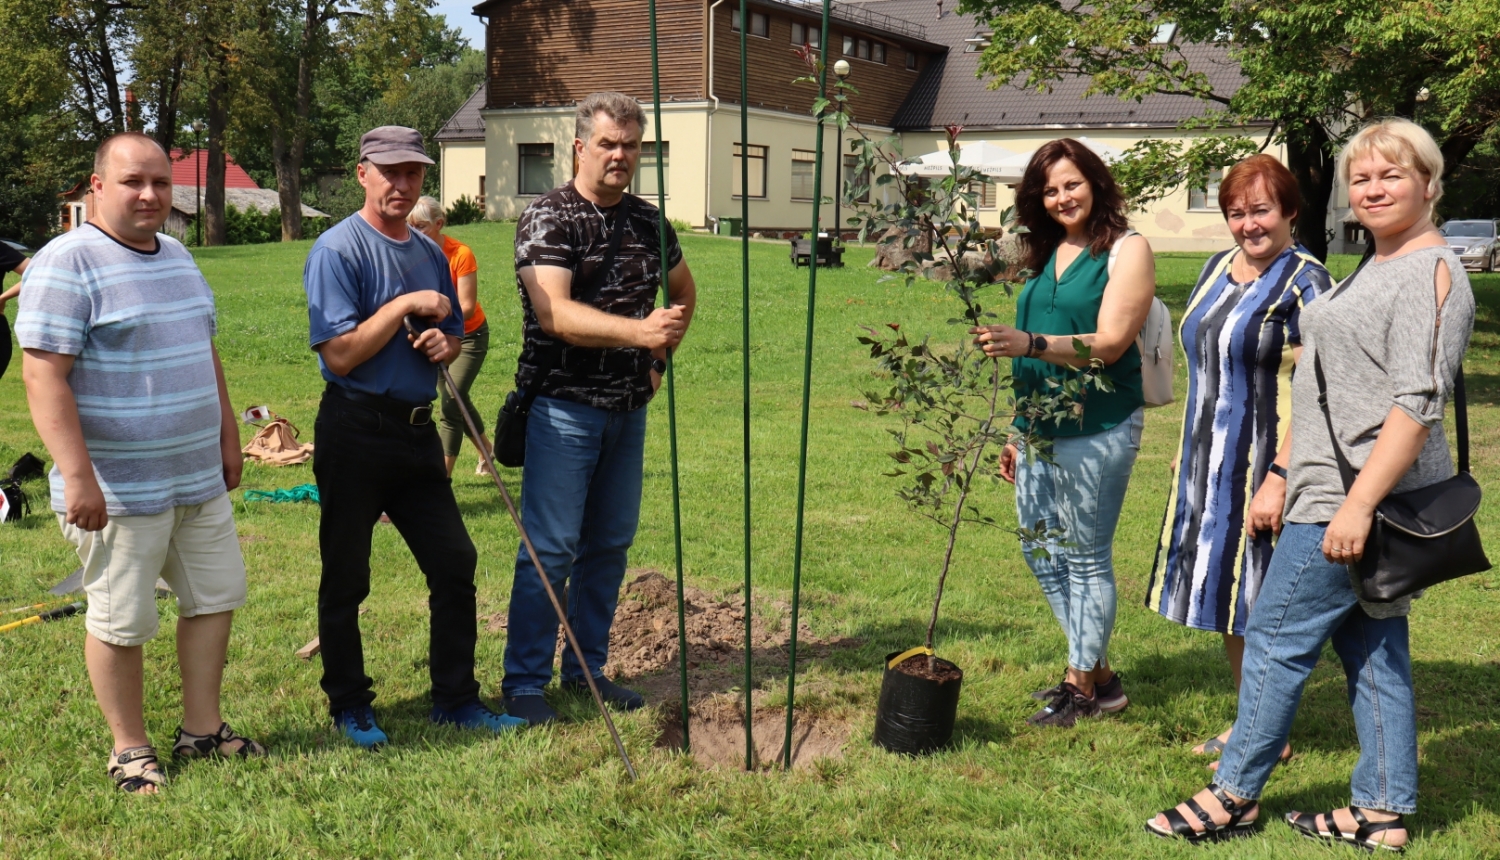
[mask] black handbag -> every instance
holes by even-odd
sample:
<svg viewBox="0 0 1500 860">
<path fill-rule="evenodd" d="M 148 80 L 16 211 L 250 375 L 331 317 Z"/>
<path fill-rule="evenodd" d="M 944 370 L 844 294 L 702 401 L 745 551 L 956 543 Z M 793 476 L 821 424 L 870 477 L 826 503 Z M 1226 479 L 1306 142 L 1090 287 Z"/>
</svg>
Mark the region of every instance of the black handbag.
<svg viewBox="0 0 1500 860">
<path fill-rule="evenodd" d="M 493 452 L 495 459 L 503 466 L 514 468 L 524 466 L 526 443 L 526 428 L 530 409 L 546 378 L 560 362 L 564 346 L 560 338 L 554 338 L 554 344 L 539 358 L 538 371 L 529 389 L 512 391 L 507 396 L 496 419 Z M 575 294 L 575 300 L 588 304 L 597 295 L 604 279 L 613 267 L 623 236 L 625 220 L 628 216 L 628 200 L 622 200 L 608 247 L 602 264 Z"/>
<path fill-rule="evenodd" d="M 1361 559 L 1355 565 L 1360 600 L 1373 603 L 1387 603 L 1442 582 L 1491 569 L 1474 518 L 1481 504 L 1482 490 L 1469 471 L 1469 438 L 1462 366 L 1455 377 L 1455 425 L 1458 454 L 1457 473 L 1449 479 L 1414 490 L 1389 494 L 1378 504 Z M 1319 390 L 1319 404 L 1324 414 L 1346 496 L 1357 475 L 1341 449 L 1328 408 L 1326 383 L 1319 359 L 1314 354 L 1314 369 Z"/>
</svg>

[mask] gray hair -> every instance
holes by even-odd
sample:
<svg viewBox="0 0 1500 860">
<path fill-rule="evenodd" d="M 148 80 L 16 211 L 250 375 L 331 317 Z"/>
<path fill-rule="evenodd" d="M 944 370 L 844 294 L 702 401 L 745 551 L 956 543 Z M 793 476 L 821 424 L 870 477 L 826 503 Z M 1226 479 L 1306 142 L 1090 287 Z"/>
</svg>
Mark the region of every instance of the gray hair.
<svg viewBox="0 0 1500 860">
<path fill-rule="evenodd" d="M 595 116 L 602 112 L 617 124 L 633 122 L 643 131 L 646 123 L 645 111 L 637 100 L 623 93 L 617 92 L 598 92 L 590 95 L 578 104 L 575 125 L 575 137 L 586 142 L 591 138 Z"/>
<path fill-rule="evenodd" d="M 439 201 L 430 196 L 422 196 L 413 206 L 406 219 L 411 226 L 422 228 L 440 221 L 445 221 L 445 214 Z"/>
</svg>

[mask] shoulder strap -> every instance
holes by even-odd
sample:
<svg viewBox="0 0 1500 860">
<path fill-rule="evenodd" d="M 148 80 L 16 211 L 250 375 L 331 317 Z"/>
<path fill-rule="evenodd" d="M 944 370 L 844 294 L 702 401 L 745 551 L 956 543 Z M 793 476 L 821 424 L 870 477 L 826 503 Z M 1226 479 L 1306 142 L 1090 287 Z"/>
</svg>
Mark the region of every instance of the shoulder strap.
<svg viewBox="0 0 1500 860">
<path fill-rule="evenodd" d="M 1458 456 L 1457 470 L 1461 473 L 1469 473 L 1470 469 L 1469 456 L 1469 430 L 1468 426 L 1466 398 L 1462 365 L 1460 365 L 1455 376 L 1454 402 L 1455 414 L 1455 431 Z"/>
<path fill-rule="evenodd" d="M 1112 274 L 1113 269 L 1121 247 L 1124 241 L 1131 236 L 1139 234 L 1134 229 L 1128 229 L 1112 244 L 1107 261 L 1107 274 Z"/>
<path fill-rule="evenodd" d="M 612 269 L 622 242 L 625 222 L 629 215 L 629 197 L 624 197 L 619 205 L 609 244 L 602 265 L 594 271 L 593 276 L 583 283 L 575 297 L 577 301 L 588 303 L 597 296 L 608 273 Z M 560 340 L 554 337 L 554 343 L 541 358 L 538 367 L 538 373 L 532 386 L 522 394 L 520 409 L 523 413 L 529 410 L 547 377 L 560 364 L 564 345 Z"/>
<path fill-rule="evenodd" d="M 1456 444 L 1458 455 L 1457 472 L 1470 473 L 1469 452 L 1469 434 L 1466 398 L 1462 364 L 1455 375 L 1454 399 Z M 1334 430 L 1327 402 L 1327 387 L 1319 356 L 1314 351 L 1314 370 L 1319 391 L 1318 402 L 1323 412 L 1346 494 L 1352 486 L 1355 478 L 1355 472 L 1343 453 Z"/>
</svg>

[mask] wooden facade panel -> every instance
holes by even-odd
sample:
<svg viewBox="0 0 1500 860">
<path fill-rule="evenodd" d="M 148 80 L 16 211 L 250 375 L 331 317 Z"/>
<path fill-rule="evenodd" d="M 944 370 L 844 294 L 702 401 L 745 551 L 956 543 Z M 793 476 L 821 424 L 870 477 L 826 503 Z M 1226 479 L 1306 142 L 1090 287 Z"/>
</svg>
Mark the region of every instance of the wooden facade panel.
<svg viewBox="0 0 1500 860">
<path fill-rule="evenodd" d="M 582 0 L 573 3 L 556 0 L 501 0 L 482 10 L 490 16 L 487 32 L 489 73 L 488 109 L 571 104 L 596 91 L 617 90 L 649 103 L 652 99 L 650 35 L 646 4 L 637 0 Z M 657 0 L 661 92 L 664 100 L 697 100 L 706 98 L 705 22 L 707 5 L 703 0 Z"/>
<path fill-rule="evenodd" d="M 852 68 L 849 81 L 860 93 L 849 100 L 857 122 L 888 126 L 931 57 L 932 47 L 881 36 L 830 20 L 828 60 L 848 59 Z M 747 93 L 750 106 L 807 114 L 815 97 L 815 88 L 809 84 L 792 84 L 793 79 L 810 73 L 807 67 L 795 53 L 792 38 L 794 22 L 816 30 L 822 23 L 816 14 L 799 15 L 779 5 L 752 8 L 769 16 L 769 37 L 746 35 L 746 48 L 748 72 Z M 739 33 L 731 30 L 731 6 L 727 2 L 715 10 L 713 94 L 724 102 L 739 103 Z M 842 53 L 843 35 L 886 45 L 886 61 L 884 65 Z M 905 63 L 908 50 L 917 56 L 917 70 L 908 70 Z"/>
</svg>

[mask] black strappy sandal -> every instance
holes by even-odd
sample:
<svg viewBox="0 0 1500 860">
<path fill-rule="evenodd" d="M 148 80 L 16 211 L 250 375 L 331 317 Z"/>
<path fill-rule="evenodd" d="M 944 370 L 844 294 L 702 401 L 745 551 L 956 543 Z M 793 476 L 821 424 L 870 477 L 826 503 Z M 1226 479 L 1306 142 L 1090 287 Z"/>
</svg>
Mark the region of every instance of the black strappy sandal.
<svg viewBox="0 0 1500 860">
<path fill-rule="evenodd" d="M 237 733 L 224 721 L 215 733 L 207 735 L 196 735 L 185 732 L 181 727 L 178 728 L 172 751 L 173 759 L 192 759 L 222 757 L 248 758 L 265 756 L 269 753 L 264 746 Z M 222 745 L 238 741 L 244 743 L 232 754 L 223 753 Z"/>
<path fill-rule="evenodd" d="M 129 793 L 138 793 L 149 786 L 159 789 L 166 783 L 166 776 L 159 768 L 159 763 L 156 751 L 151 745 L 145 745 L 124 750 L 116 753 L 112 748 L 107 773 L 119 790 Z M 146 767 L 155 764 L 156 768 Z"/>
<path fill-rule="evenodd" d="M 1223 806 L 1224 811 L 1230 815 L 1230 820 L 1223 824 L 1216 824 L 1210 815 L 1192 797 L 1183 802 L 1205 827 L 1202 831 L 1195 830 L 1186 818 L 1179 813 L 1175 807 L 1161 812 L 1170 826 L 1170 830 L 1161 829 L 1153 818 L 1145 823 L 1146 830 L 1156 836 L 1169 839 L 1178 838 L 1194 844 L 1206 841 L 1215 841 L 1249 835 L 1258 821 L 1242 821 L 1245 815 L 1258 808 L 1258 802 L 1251 801 L 1242 805 L 1232 800 L 1223 789 L 1211 783 L 1207 787 Z"/>
<path fill-rule="evenodd" d="M 1318 813 L 1292 812 L 1285 816 L 1286 822 L 1304 836 L 1322 841 L 1351 844 L 1371 852 L 1378 850 L 1404 853 L 1406 845 L 1394 846 L 1373 838 L 1377 834 L 1396 829 L 1407 830 L 1403 816 L 1399 815 L 1393 820 L 1384 822 L 1372 822 L 1364 814 L 1362 810 L 1351 805 L 1348 809 L 1357 824 L 1357 828 L 1353 834 L 1343 833 L 1336 824 L 1333 810 L 1323 814 L 1327 828 L 1326 832 L 1317 828 Z"/>
</svg>

